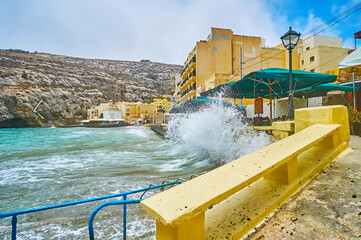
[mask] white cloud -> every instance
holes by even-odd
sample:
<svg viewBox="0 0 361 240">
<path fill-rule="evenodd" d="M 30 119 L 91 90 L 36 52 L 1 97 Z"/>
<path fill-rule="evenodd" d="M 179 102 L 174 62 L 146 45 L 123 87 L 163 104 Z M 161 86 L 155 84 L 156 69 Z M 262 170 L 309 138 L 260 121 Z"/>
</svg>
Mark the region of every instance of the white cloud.
<svg viewBox="0 0 361 240">
<path fill-rule="evenodd" d="M 296 27 L 301 30 L 300 31 L 302 35 L 301 37 L 304 38 L 310 37 L 314 34 L 326 35 L 331 36 L 338 36 L 341 32 L 335 28 L 328 28 L 328 25 L 325 25 L 325 21 L 319 17 L 315 16 L 311 10 L 310 12 L 309 10 L 307 19 L 303 18 L 298 19 L 295 23 Z"/>
<path fill-rule="evenodd" d="M 56 1 L 39 0 L 29 1 L 4 1 L 0 6 L 0 27 L 6 31 L 0 41 L 0 48 L 22 48 L 33 51 L 35 50 L 84 57 L 130 60 L 150 59 L 154 61 L 182 64 L 189 51 L 195 46 L 195 42 L 206 38 L 212 27 L 230 28 L 236 34 L 260 36 L 266 39 L 266 43 L 271 46 L 279 44 L 279 37 L 287 28 L 284 24 L 286 17 L 281 15 L 273 16 L 265 0 L 190 0 L 176 1 L 158 0 L 152 1 L 142 0 L 132 1 L 112 0 L 96 1 L 98 0 Z M 11 13 L 4 15 L 6 11 Z"/>
</svg>

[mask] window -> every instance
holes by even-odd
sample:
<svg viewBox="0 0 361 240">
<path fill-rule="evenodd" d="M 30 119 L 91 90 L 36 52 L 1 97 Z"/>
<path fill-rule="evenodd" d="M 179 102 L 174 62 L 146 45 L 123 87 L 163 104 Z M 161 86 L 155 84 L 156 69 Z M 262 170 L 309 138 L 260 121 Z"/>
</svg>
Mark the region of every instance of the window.
<svg viewBox="0 0 361 240">
<path fill-rule="evenodd" d="M 310 50 L 310 47 L 306 47 L 306 51 Z"/>
<path fill-rule="evenodd" d="M 304 65 L 304 60 L 300 61 L 302 62 L 302 65 Z"/>
<path fill-rule="evenodd" d="M 310 57 L 310 62 L 313 62 L 314 60 L 314 56 Z"/>
<path fill-rule="evenodd" d="M 311 69 L 310 72 L 315 72 L 315 69 Z"/>
</svg>

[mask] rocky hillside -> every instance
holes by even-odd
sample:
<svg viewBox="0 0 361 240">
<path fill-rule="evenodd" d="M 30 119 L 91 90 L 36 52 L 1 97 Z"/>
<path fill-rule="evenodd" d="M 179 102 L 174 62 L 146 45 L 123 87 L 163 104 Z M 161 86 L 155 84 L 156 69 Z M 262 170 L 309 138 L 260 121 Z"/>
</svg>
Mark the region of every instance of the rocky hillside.
<svg viewBox="0 0 361 240">
<path fill-rule="evenodd" d="M 102 102 L 113 101 L 138 101 L 145 102 L 151 97 L 167 94 L 173 89 L 173 76 L 181 71 L 181 66 L 160 63 L 86 59 L 40 53 L 23 54 L 0 50 L 0 127 L 37 126 L 55 124 L 70 124 L 86 117 L 86 109 L 93 105 L 97 105 Z"/>
</svg>

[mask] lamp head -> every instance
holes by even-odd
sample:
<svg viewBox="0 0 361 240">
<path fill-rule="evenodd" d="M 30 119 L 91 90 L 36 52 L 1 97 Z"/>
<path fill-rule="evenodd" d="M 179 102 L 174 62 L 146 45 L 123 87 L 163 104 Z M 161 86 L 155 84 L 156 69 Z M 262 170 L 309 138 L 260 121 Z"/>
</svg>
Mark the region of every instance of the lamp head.
<svg viewBox="0 0 361 240">
<path fill-rule="evenodd" d="M 290 28 L 288 32 L 287 32 L 282 36 L 281 37 L 282 42 L 286 49 L 288 50 L 292 49 L 291 50 L 296 46 L 301 35 L 301 34 L 294 31 L 293 31 L 291 27 Z"/>
</svg>

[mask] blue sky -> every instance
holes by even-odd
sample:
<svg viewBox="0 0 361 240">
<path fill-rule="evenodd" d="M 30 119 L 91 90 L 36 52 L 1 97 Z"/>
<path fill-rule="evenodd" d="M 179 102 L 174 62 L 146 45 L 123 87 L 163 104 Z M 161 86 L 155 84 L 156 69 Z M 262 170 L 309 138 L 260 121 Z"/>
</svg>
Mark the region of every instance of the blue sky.
<svg viewBox="0 0 361 240">
<path fill-rule="evenodd" d="M 258 36 L 266 39 L 266 45 L 271 47 L 280 43 L 279 37 L 288 30 L 290 25 L 298 32 L 303 33 L 325 22 L 341 12 L 361 1 L 359 0 L 258 0 L 117 0 L 0 0 L 0 49 L 17 48 L 26 50 L 89 58 L 97 58 L 138 61 L 142 59 L 148 59 L 158 62 L 182 64 L 190 50 L 195 46 L 195 42 L 206 38 L 212 27 L 231 28 L 235 34 Z M 361 30 L 361 10 L 321 34 L 343 37 L 344 47 L 354 48 L 353 33 Z"/>
</svg>

